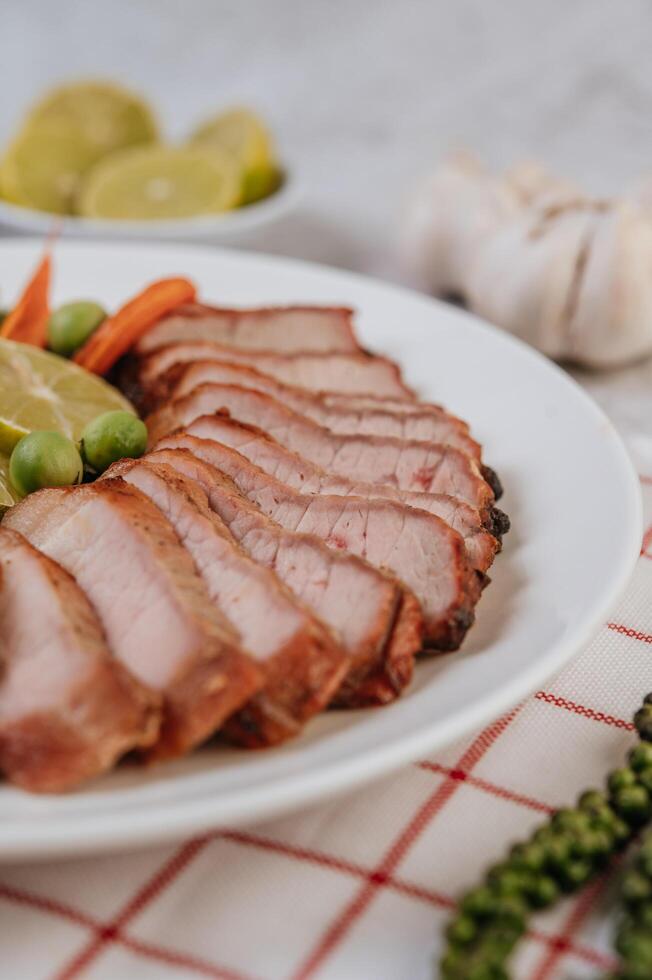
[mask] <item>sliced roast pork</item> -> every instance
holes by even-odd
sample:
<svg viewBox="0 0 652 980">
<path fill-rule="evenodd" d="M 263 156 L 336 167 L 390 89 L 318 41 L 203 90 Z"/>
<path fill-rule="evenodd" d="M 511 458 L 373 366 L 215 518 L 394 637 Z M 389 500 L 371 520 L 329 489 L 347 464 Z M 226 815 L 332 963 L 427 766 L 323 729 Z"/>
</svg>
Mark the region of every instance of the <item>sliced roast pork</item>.
<svg viewBox="0 0 652 980">
<path fill-rule="evenodd" d="M 427 644 L 431 647 L 444 650 L 457 648 L 474 618 L 473 610 L 480 593 L 479 577 L 469 564 L 462 537 L 442 520 L 424 511 L 408 509 L 391 501 L 347 497 L 303 495 L 271 477 L 233 450 L 216 442 L 178 434 L 160 442 L 161 447 L 184 447 L 227 474 L 244 494 L 265 513 L 289 530 L 313 533 L 323 538 L 329 546 L 359 555 L 377 567 L 392 571 L 411 589 L 420 601 L 425 616 Z"/>
<path fill-rule="evenodd" d="M 109 769 L 127 750 L 148 746 L 156 739 L 160 720 L 160 698 L 144 687 L 111 656 L 99 620 L 84 593 L 63 568 L 31 546 L 23 536 L 3 524 L 0 530 L 0 768 L 9 780 L 29 790 L 39 792 L 61 792 Z"/>
<path fill-rule="evenodd" d="M 250 367 L 213 361 L 198 361 L 186 365 L 169 395 L 172 400 L 189 394 L 200 385 L 207 383 L 218 383 L 241 386 L 272 396 L 293 410 L 336 433 L 349 434 L 353 433 L 395 437 L 404 440 L 426 441 L 455 446 L 477 460 L 481 459 L 481 447 L 469 434 L 469 429 L 465 422 L 434 406 L 421 413 L 396 413 L 379 403 L 373 408 L 368 405 L 359 409 L 355 404 L 347 405 L 347 396 L 342 396 L 340 405 L 330 405 L 321 395 L 294 386 L 286 385 Z"/>
<path fill-rule="evenodd" d="M 314 535 L 287 531 L 265 515 L 241 493 L 230 479 L 190 451 L 197 440 L 188 438 L 188 449 L 165 449 L 148 454 L 147 459 L 164 463 L 197 483 L 207 495 L 211 506 L 249 556 L 274 574 L 309 608 L 332 629 L 348 656 L 348 671 L 333 701 L 337 705 L 350 707 L 386 703 L 394 699 L 411 679 L 415 655 L 422 645 L 423 621 L 417 601 L 394 577 L 379 571 L 355 556 L 333 551 Z"/>
<path fill-rule="evenodd" d="M 287 449 L 297 453 L 329 472 L 357 481 L 390 485 L 402 490 L 445 493 L 458 497 L 477 508 L 484 520 L 490 514 L 495 499 L 492 489 L 483 477 L 476 461 L 454 447 L 384 437 L 335 434 L 288 408 L 268 395 L 231 385 L 206 384 L 200 386 L 188 395 L 164 406 L 148 418 L 147 423 L 152 443 L 178 428 L 186 426 L 200 416 L 224 410 L 237 420 L 260 427 Z"/>
<path fill-rule="evenodd" d="M 162 319 L 143 336 L 136 346 L 136 353 L 142 354 L 168 343 L 192 341 L 210 341 L 243 349 L 272 351 L 277 353 L 359 351 L 352 325 L 353 310 L 341 307 L 296 306 L 243 309 L 222 308 L 193 303 L 181 307 Z"/>
<path fill-rule="evenodd" d="M 331 632 L 292 595 L 273 572 L 252 560 L 237 544 L 219 517 L 209 509 L 206 493 L 193 481 L 168 465 L 146 458 L 138 460 L 124 460 L 111 467 L 106 476 L 118 476 L 135 486 L 153 501 L 169 521 L 193 560 L 208 589 L 211 598 L 237 631 L 246 650 L 253 655 L 265 674 L 266 684 L 226 725 L 226 734 L 240 744 L 257 747 L 275 744 L 297 733 L 308 719 L 328 705 L 347 669 L 347 656 Z"/>
<path fill-rule="evenodd" d="M 414 394 L 402 379 L 400 368 L 388 358 L 361 353 L 303 354 L 292 355 L 243 350 L 202 341 L 170 344 L 156 349 L 139 359 L 128 375 L 135 373 L 135 378 L 125 382 L 131 390 L 147 392 L 152 389 L 152 398 L 162 398 L 175 379 L 175 371 L 163 379 L 165 372 L 177 365 L 198 360 L 218 359 L 223 362 L 248 365 L 285 383 L 317 391 L 332 391 L 350 394 L 372 394 L 413 400 Z"/>
<path fill-rule="evenodd" d="M 491 566 L 499 545 L 497 537 L 482 525 L 478 511 L 461 500 L 447 495 L 399 490 L 390 486 L 357 482 L 329 473 L 305 459 L 286 449 L 261 430 L 241 423 L 229 417 L 216 414 L 198 418 L 183 430 L 189 434 L 206 439 L 213 439 L 236 450 L 271 476 L 304 494 L 320 493 L 392 500 L 409 507 L 423 509 L 441 518 L 462 535 L 473 567 L 484 573 Z"/>
<path fill-rule="evenodd" d="M 22 533 L 31 543 L 59 563 L 73 575 L 97 611 L 113 655 L 144 685 L 164 696 L 164 715 L 159 740 L 147 751 L 150 758 L 179 755 L 208 737 L 264 684 L 263 672 L 242 650 L 233 629 L 215 607 L 189 555 L 160 511 L 138 490 L 117 479 L 77 487 L 42 490 L 27 497 L 6 514 L 3 524 Z"/>
</svg>

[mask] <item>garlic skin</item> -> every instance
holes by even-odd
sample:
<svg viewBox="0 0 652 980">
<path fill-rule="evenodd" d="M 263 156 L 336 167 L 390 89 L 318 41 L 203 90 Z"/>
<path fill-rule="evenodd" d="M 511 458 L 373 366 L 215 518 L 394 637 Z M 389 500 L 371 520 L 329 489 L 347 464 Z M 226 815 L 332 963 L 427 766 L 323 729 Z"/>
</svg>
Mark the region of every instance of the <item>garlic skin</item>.
<svg viewBox="0 0 652 980">
<path fill-rule="evenodd" d="M 550 216 L 545 209 L 529 209 L 493 236 L 468 270 L 465 293 L 469 307 L 480 316 L 510 331 L 552 358 L 559 359 L 566 357 L 566 325 L 569 300 L 581 252 L 589 234 L 593 216 L 589 211 L 572 209 L 559 211 Z"/>
<path fill-rule="evenodd" d="M 634 203 L 623 201 L 604 210 L 597 219 L 580 285 L 575 311 L 568 328 L 564 356 L 573 361 L 594 368 L 607 368 L 634 362 L 652 353 L 652 222 Z"/>
<path fill-rule="evenodd" d="M 552 358 L 598 369 L 621 366 L 652 354 L 652 181 L 631 199 L 600 201 L 583 197 L 574 185 L 556 178 L 536 164 L 519 165 L 501 178 L 490 174 L 474 161 L 459 158 L 448 162 L 428 179 L 412 202 L 405 221 L 402 244 L 403 258 L 417 284 L 439 295 L 459 295 L 473 312 L 518 336 Z"/>
<path fill-rule="evenodd" d="M 489 174 L 472 157 L 456 156 L 430 176 L 418 190 L 409 204 L 403 228 L 401 247 L 404 268 L 414 285 L 442 296 L 464 294 L 466 290 L 466 268 L 476 253 L 504 222 L 518 213 L 520 206 L 517 194 L 505 181 Z"/>
</svg>

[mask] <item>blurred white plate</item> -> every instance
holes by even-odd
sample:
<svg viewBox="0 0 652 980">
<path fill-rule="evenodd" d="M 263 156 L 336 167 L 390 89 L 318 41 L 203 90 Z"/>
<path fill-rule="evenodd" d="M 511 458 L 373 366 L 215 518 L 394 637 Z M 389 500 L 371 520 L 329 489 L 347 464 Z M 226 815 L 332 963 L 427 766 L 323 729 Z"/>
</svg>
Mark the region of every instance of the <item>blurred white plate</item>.
<svg viewBox="0 0 652 980">
<path fill-rule="evenodd" d="M 443 402 L 469 421 L 506 486 L 503 506 L 512 518 L 512 529 L 491 572 L 493 581 L 478 606 L 477 622 L 460 653 L 422 661 L 410 690 L 397 703 L 382 709 L 328 713 L 308 725 L 302 737 L 278 749 L 258 752 L 208 748 L 176 762 L 146 770 L 125 765 L 79 792 L 57 798 L 36 798 L 6 786 L 0 788 L 0 858 L 13 861 L 150 844 L 233 822 L 255 822 L 357 786 L 440 747 L 495 717 L 543 682 L 588 641 L 627 582 L 641 546 L 641 508 L 638 481 L 619 438 L 603 413 L 562 371 L 519 342 L 463 312 L 410 292 L 354 275 L 289 260 L 187 247 L 60 243 L 56 250 L 56 299 L 92 296 L 112 308 L 153 278 L 173 273 L 193 276 L 204 299 L 226 304 L 289 303 L 349 303 L 357 308 L 360 334 L 365 344 L 400 360 L 408 379 L 425 397 Z M 39 244 L 0 243 L 0 285 L 6 298 L 24 281 L 40 253 Z"/>
<path fill-rule="evenodd" d="M 55 215 L 19 206 L 0 200 L 0 233 L 11 231 L 23 234 L 46 236 L 56 227 L 64 237 L 80 238 L 152 240 L 227 243 L 271 225 L 293 210 L 299 198 L 299 187 L 291 174 L 286 173 L 283 184 L 275 193 L 259 202 L 219 214 L 169 221 L 114 221 Z"/>
</svg>

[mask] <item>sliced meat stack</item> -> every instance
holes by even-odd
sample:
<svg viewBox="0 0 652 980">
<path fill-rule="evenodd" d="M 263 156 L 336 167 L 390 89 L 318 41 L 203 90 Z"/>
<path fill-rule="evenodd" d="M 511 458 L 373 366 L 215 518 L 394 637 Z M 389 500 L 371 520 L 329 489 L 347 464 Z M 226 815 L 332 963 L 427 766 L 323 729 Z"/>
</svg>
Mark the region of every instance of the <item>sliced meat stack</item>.
<svg viewBox="0 0 652 980">
<path fill-rule="evenodd" d="M 239 547 L 223 523 L 209 508 L 207 497 L 198 484 L 171 467 L 150 458 L 139 460 L 125 460 L 113 466 L 107 476 L 120 476 L 152 500 L 169 521 L 194 562 L 215 606 L 236 629 L 244 646 L 265 673 L 265 686 L 227 722 L 227 731 L 236 740 L 248 745 L 269 745 L 295 734 L 311 716 L 329 704 L 346 670 L 346 655 L 325 625 L 297 601 L 272 573 L 249 558 Z"/>
<path fill-rule="evenodd" d="M 392 360 L 369 354 L 356 339 L 350 308 L 300 306 L 237 310 L 193 304 L 179 308 L 153 326 L 119 367 L 120 384 L 149 413 L 150 451 L 139 460 L 121 460 L 92 485 L 38 491 L 7 512 L 0 533 L 0 768 L 12 782 L 34 791 L 63 791 L 111 767 L 127 752 L 150 762 L 183 754 L 216 734 L 243 747 L 267 747 L 293 737 L 320 710 L 387 704 L 406 690 L 420 650 L 457 650 L 474 619 L 476 606 L 509 522 L 495 505 L 499 484 L 465 423 L 438 405 L 419 402 Z"/>
<path fill-rule="evenodd" d="M 73 575 L 97 612 L 113 655 L 136 679 L 163 699 L 163 717 L 157 740 L 146 752 L 151 759 L 181 754 L 207 738 L 263 685 L 263 673 L 242 649 L 234 629 L 211 602 L 191 558 L 157 508 L 139 491 L 120 480 L 108 480 L 85 486 L 45 490 L 32 494 L 10 510 L 3 522 Z"/>
<path fill-rule="evenodd" d="M 33 791 L 62 791 L 111 767 L 127 750 L 148 747 L 157 737 L 160 719 L 160 697 L 137 681 L 111 654 L 98 617 L 74 579 L 57 564 L 31 546 L 21 534 L 0 525 L 0 655 L 2 666 L 0 693 L 0 767 L 13 782 Z"/>
</svg>

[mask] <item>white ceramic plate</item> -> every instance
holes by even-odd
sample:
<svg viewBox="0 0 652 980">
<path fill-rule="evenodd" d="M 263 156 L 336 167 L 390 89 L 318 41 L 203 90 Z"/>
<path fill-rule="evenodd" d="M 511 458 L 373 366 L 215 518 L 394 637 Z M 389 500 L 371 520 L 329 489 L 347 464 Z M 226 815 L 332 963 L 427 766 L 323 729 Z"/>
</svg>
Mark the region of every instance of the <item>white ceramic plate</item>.
<svg viewBox="0 0 652 980">
<path fill-rule="evenodd" d="M 249 236 L 286 216 L 295 206 L 299 198 L 299 191 L 296 180 L 287 174 L 284 183 L 274 194 L 259 202 L 221 214 L 166 221 L 111 221 L 70 216 L 62 217 L 19 206 L 0 200 L 0 230 L 47 236 L 54 227 L 65 237 L 80 238 L 124 239 L 187 242 L 197 241 L 224 244 L 237 241 L 243 236 Z"/>
<path fill-rule="evenodd" d="M 91 296 L 113 307 L 152 279 L 169 273 L 193 276 L 204 299 L 230 304 L 293 302 L 351 304 L 357 308 L 360 334 L 367 345 L 400 360 L 408 379 L 426 397 L 442 401 L 469 421 L 506 488 L 503 505 L 514 526 L 492 571 L 493 582 L 479 605 L 477 622 L 460 653 L 420 663 L 413 685 L 399 702 L 383 709 L 330 713 L 310 723 L 302 737 L 279 749 L 255 753 L 209 748 L 177 762 L 146 771 L 124 766 L 80 792 L 57 798 L 37 798 L 8 787 L 0 787 L 0 859 L 11 860 L 114 849 L 162 841 L 219 825 L 260 820 L 364 783 L 476 728 L 517 702 L 569 659 L 590 638 L 627 582 L 640 547 L 641 521 L 639 485 L 621 442 L 605 416 L 567 376 L 529 348 L 466 314 L 412 293 L 357 276 L 287 260 L 185 247 L 61 244 L 56 249 L 56 301 Z M 32 243 L 0 243 L 0 285 L 5 300 L 23 282 L 40 252 Z"/>
</svg>

